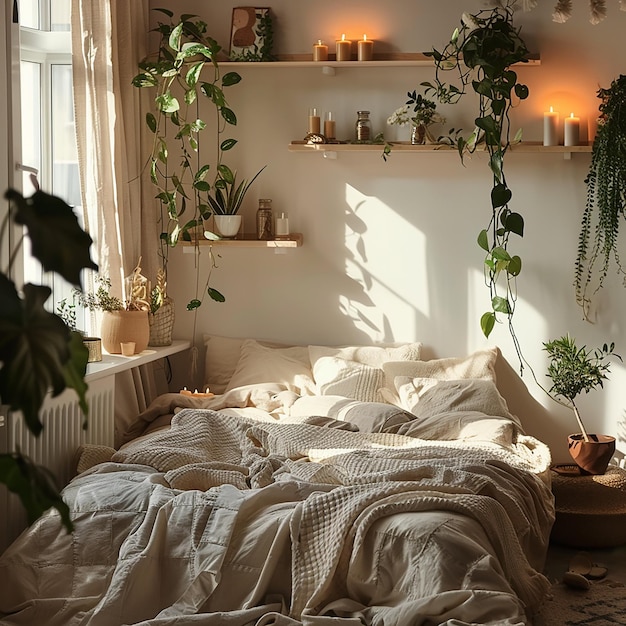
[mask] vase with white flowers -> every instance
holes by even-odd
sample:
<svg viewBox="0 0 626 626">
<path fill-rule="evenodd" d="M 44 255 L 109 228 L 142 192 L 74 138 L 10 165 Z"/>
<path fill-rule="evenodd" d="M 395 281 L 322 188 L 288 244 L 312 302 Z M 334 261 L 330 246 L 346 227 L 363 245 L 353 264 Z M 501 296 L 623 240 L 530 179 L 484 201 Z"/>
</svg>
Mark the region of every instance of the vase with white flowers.
<svg viewBox="0 0 626 626">
<path fill-rule="evenodd" d="M 404 126 L 411 125 L 411 144 L 437 143 L 437 141 L 428 130 L 429 125 L 437 123 L 445 123 L 445 119 L 436 109 L 436 103 L 432 100 L 426 98 L 415 91 L 407 93 L 408 99 L 405 105 L 399 108 L 388 118 L 387 123 L 390 125 Z"/>
</svg>

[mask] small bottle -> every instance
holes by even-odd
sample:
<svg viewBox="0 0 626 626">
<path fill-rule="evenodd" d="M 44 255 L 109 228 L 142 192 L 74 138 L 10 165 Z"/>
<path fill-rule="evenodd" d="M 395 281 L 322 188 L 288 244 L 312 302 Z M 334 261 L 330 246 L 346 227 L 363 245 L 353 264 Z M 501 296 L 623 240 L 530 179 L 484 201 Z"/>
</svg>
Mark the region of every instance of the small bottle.
<svg viewBox="0 0 626 626">
<path fill-rule="evenodd" d="M 272 204 L 272 199 L 259 199 L 259 203 L 256 217 L 257 231 L 257 238 L 260 240 L 271 240 L 273 234 L 272 221 L 273 223 Z"/>
<path fill-rule="evenodd" d="M 289 227 L 288 216 L 286 212 L 281 212 L 280 216 L 276 216 L 275 229 L 275 238 L 279 240 L 282 239 L 282 240 L 289 239 L 290 234 Z"/>
<path fill-rule="evenodd" d="M 370 111 L 357 111 L 357 120 L 355 126 L 355 135 L 357 141 L 370 141 L 372 138 L 372 129 L 371 122 L 369 118 Z"/>
</svg>

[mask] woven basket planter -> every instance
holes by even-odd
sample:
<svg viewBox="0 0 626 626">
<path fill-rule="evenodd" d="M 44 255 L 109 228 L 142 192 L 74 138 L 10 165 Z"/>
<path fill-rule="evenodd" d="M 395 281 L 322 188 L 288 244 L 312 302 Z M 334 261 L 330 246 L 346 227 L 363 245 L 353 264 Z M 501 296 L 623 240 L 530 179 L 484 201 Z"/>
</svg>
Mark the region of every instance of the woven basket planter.
<svg viewBox="0 0 626 626">
<path fill-rule="evenodd" d="M 153 314 L 149 314 L 150 331 L 149 346 L 167 346 L 172 344 L 172 333 L 175 319 L 174 312 L 174 303 L 168 296 L 159 309 Z"/>
<path fill-rule="evenodd" d="M 102 345 L 107 352 L 111 354 L 121 354 L 121 343 L 131 342 L 135 342 L 135 354 L 142 352 L 148 345 L 149 334 L 148 311 L 135 311 L 119 310 L 110 312 L 106 311 L 103 314 L 101 330 Z"/>
</svg>

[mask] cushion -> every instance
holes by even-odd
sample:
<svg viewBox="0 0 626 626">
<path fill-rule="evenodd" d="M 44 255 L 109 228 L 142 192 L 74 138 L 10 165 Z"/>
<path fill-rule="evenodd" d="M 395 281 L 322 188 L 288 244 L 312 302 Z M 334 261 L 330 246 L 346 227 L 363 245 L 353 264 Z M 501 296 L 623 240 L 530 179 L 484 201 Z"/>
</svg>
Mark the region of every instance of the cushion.
<svg viewBox="0 0 626 626">
<path fill-rule="evenodd" d="M 205 387 L 208 386 L 211 392 L 218 394 L 222 394 L 225 390 L 236 369 L 239 360 L 241 347 L 244 339 L 224 337 L 206 334 L 203 337 L 206 351 L 205 354 Z"/>
<path fill-rule="evenodd" d="M 387 361 L 419 360 L 422 344 L 418 342 L 416 343 L 403 343 L 386 345 L 329 347 L 312 345 L 309 346 L 309 355 L 312 368 L 318 359 L 325 357 L 334 357 L 356 362 L 375 367 L 381 368 L 383 363 Z"/>
<path fill-rule="evenodd" d="M 245 339 L 241 346 L 239 359 L 235 370 L 225 390 L 227 392 L 238 387 L 263 383 L 275 383 L 284 384 L 288 390 L 301 394 L 313 393 L 315 388 L 310 367 L 307 347 L 301 346 L 296 346 L 284 348 L 273 348 L 265 346 L 253 339 Z"/>
<path fill-rule="evenodd" d="M 326 395 L 328 396 L 303 396 L 296 400 L 289 410 L 290 416 L 295 417 L 321 416 L 351 423 L 358 427 L 359 431 L 372 433 L 385 432 L 390 428 L 411 421 L 415 421 L 415 417 L 410 413 L 398 407 L 384 403 L 370 402 L 362 402 L 341 396 Z"/>
<path fill-rule="evenodd" d="M 358 362 L 331 356 L 317 358 L 313 366 L 313 373 L 318 395 L 329 395 L 342 396 L 363 402 L 376 402 L 380 400 L 379 390 L 383 383 L 383 372 L 380 368 L 367 365 Z"/>
<path fill-rule="evenodd" d="M 404 376 L 395 377 L 397 392 L 403 408 L 419 418 L 426 418 L 439 414 L 450 412 L 479 412 L 491 416 L 513 419 L 509 412 L 506 402 L 499 393 L 493 381 L 477 379 L 439 380 L 432 378 L 411 378 Z"/>
</svg>

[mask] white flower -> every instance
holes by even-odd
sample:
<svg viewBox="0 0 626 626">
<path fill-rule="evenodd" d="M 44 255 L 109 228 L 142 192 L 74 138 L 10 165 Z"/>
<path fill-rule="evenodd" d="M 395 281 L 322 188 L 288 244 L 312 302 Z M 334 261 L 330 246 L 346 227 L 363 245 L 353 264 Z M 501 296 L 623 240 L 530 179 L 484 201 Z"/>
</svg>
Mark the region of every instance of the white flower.
<svg viewBox="0 0 626 626">
<path fill-rule="evenodd" d="M 392 125 L 405 126 L 411 123 L 410 110 L 410 105 L 404 105 L 396 110 L 387 120 L 387 124 Z"/>
</svg>

